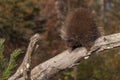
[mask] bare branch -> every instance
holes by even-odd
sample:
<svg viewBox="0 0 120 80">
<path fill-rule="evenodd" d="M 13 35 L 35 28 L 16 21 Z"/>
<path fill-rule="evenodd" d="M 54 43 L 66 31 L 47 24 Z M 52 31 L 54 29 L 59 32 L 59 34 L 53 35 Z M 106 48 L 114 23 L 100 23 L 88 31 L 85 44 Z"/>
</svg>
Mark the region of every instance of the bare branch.
<svg viewBox="0 0 120 80">
<path fill-rule="evenodd" d="M 41 80 L 47 80 L 49 79 L 54 75 L 60 71 L 66 69 L 66 68 L 70 68 L 79 63 L 76 62 L 79 62 L 85 58 L 85 57 L 89 56 L 94 53 L 97 53 L 106 49 L 110 49 L 114 47 L 120 46 L 120 33 L 116 34 L 100 37 L 98 40 L 96 40 L 95 44 L 88 53 L 86 49 L 87 48 L 78 48 L 72 52 L 70 54 L 67 49 L 66 51 L 65 51 L 56 56 L 41 64 L 40 64 L 33 69 L 31 73 L 31 79 L 36 80 L 36 79 Z"/>
<path fill-rule="evenodd" d="M 82 60 L 86 59 L 86 57 L 89 58 L 87 57 L 93 55 L 91 54 L 96 54 L 101 51 L 108 49 L 109 49 L 120 46 L 120 33 L 115 34 L 106 36 L 103 36 L 96 40 L 95 44 L 88 53 L 86 49 L 86 48 L 83 47 L 75 49 L 75 50 L 70 53 L 69 52 L 68 50 L 65 51 L 56 56 L 41 64 L 40 64 L 33 69 L 32 68 L 31 75 L 31 79 L 34 80 L 48 80 L 52 77 L 57 73 L 62 70 L 67 69 L 65 68 L 70 68 L 78 64 L 78 62 L 80 62 Z M 20 80 L 19 78 L 18 80 Z"/>
<path fill-rule="evenodd" d="M 36 49 L 37 43 L 40 37 L 39 34 L 35 34 L 35 35 L 31 37 L 29 46 L 28 47 L 26 54 L 22 63 L 18 69 L 17 70 L 15 74 L 8 79 L 9 80 L 15 80 L 21 76 L 23 75 L 25 79 L 30 80 L 29 77 L 30 79 L 30 75 L 31 69 L 30 71 L 31 61 L 31 55 L 34 51 Z"/>
</svg>

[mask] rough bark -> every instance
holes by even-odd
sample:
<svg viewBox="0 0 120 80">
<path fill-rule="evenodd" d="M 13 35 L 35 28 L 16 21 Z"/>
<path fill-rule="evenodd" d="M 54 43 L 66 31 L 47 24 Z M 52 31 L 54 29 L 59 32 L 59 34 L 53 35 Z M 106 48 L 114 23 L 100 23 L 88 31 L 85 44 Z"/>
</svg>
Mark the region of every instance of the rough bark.
<svg viewBox="0 0 120 80">
<path fill-rule="evenodd" d="M 103 51 L 107 49 L 109 49 L 120 46 L 120 33 L 116 33 L 118 34 L 107 35 L 109 36 L 103 36 L 97 39 L 94 46 L 92 47 L 90 51 L 87 51 L 85 47 L 78 48 L 71 52 L 71 53 L 67 50 L 66 50 L 54 57 L 50 59 L 45 62 L 40 64 L 34 68 L 32 69 L 31 74 L 31 80 L 50 80 L 50 78 L 51 78 L 57 73 L 60 71 L 64 70 L 65 69 L 70 68 L 74 66 L 79 64 L 82 60 L 87 59 L 89 59 L 87 58 L 94 54 L 96 54 L 101 51 Z M 14 75 L 12 76 L 7 80 L 14 80 L 13 78 L 17 77 Z M 16 79 L 18 80 L 22 80 L 22 78 L 18 78 L 20 79 Z"/>
</svg>

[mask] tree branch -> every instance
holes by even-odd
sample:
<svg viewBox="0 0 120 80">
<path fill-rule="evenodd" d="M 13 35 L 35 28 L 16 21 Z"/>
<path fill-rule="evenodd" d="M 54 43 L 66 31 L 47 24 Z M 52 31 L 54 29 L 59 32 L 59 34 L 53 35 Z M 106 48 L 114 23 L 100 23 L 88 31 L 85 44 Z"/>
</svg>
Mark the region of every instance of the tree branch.
<svg viewBox="0 0 120 80">
<path fill-rule="evenodd" d="M 62 70 L 67 69 L 65 68 L 70 68 L 78 64 L 79 61 L 80 63 L 80 61 L 88 58 L 88 56 L 90 56 L 104 50 L 109 49 L 120 46 L 120 33 L 115 34 L 106 36 L 103 36 L 97 39 L 95 43 L 95 46 L 94 44 L 90 51 L 87 52 L 86 48 L 83 47 L 75 49 L 75 50 L 70 53 L 69 52 L 68 50 L 65 51 L 50 59 L 45 62 L 40 64 L 34 68 L 32 69 L 31 74 L 31 79 L 34 80 L 50 80 L 50 78 L 54 76 L 57 73 Z M 20 80 L 19 78 L 18 80 Z"/>
<path fill-rule="evenodd" d="M 25 56 L 22 63 L 19 68 L 18 68 L 16 72 L 13 76 L 8 79 L 9 80 L 15 80 L 21 76 L 24 76 L 24 80 L 30 80 L 31 66 L 31 57 L 32 53 L 34 53 L 37 47 L 37 43 L 40 38 L 40 35 L 39 34 L 35 34 L 35 35 L 31 37 L 29 45 Z"/>
</svg>

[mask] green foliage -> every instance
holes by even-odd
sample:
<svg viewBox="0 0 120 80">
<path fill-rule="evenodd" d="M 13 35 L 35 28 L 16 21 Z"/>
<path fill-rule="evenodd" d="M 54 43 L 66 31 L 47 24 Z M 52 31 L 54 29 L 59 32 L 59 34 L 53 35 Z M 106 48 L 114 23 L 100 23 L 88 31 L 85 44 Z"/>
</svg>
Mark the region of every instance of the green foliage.
<svg viewBox="0 0 120 80">
<path fill-rule="evenodd" d="M 62 76 L 57 80 L 73 80 L 74 74 L 74 72 L 70 69 L 65 71 L 61 74 Z"/>
<path fill-rule="evenodd" d="M 16 60 L 15 60 L 18 55 L 20 54 L 21 50 L 19 49 L 14 50 L 11 55 L 9 61 L 8 61 L 5 59 L 3 54 L 4 50 L 4 42 L 5 40 L 4 39 L 0 39 L 0 79 L 2 79 L 3 80 L 8 78 L 12 72 L 12 70 L 16 67 L 17 63 L 16 65 Z"/>
<path fill-rule="evenodd" d="M 3 55 L 4 47 L 3 42 L 4 44 L 4 39 L 0 39 L 0 73 L 3 72 L 4 68 L 5 67 L 3 63 L 5 63 L 5 59 Z"/>
<path fill-rule="evenodd" d="M 79 74 L 78 72 L 79 77 L 78 75 L 79 80 L 87 80 L 85 79 L 92 80 L 103 80 L 103 75 L 104 67 L 103 69 L 104 59 L 99 55 L 95 55 L 97 56 L 93 56 L 87 60 L 86 60 L 82 62 L 81 63 L 78 67 L 78 70 Z"/>
</svg>

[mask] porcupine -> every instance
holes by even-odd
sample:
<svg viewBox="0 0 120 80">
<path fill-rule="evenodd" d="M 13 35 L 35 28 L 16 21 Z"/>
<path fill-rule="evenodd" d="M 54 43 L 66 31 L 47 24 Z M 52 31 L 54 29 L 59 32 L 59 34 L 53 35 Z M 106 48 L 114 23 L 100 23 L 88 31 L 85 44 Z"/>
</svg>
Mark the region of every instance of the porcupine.
<svg viewBox="0 0 120 80">
<path fill-rule="evenodd" d="M 69 12 L 66 18 L 64 25 L 62 26 L 60 32 L 61 30 L 61 37 L 65 42 L 66 43 L 68 48 L 71 50 L 73 50 L 79 47 L 86 47 L 88 51 L 89 50 L 91 50 L 89 49 L 93 46 L 96 39 L 101 36 L 101 35 L 96 24 L 96 22 L 94 18 L 94 16 L 91 11 L 88 10 L 90 9 L 82 8 L 77 8 L 79 9 L 75 9 L 74 11 Z"/>
</svg>

